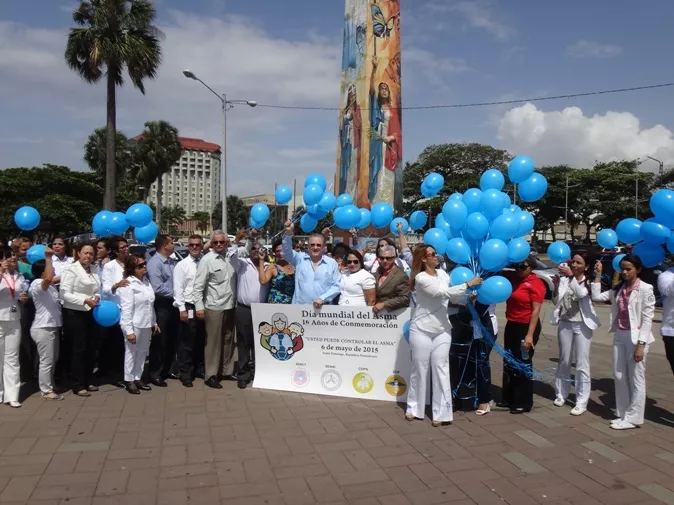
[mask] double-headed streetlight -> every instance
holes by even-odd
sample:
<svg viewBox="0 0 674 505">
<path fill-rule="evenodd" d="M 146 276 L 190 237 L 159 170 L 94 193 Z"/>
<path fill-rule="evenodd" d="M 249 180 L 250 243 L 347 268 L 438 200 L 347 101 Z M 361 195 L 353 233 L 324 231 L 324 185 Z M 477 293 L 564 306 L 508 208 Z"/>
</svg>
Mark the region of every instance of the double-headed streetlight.
<svg viewBox="0 0 674 505">
<path fill-rule="evenodd" d="M 237 104 L 245 104 L 251 107 L 255 107 L 258 102 L 250 100 L 228 100 L 226 94 L 220 94 L 215 91 L 192 72 L 186 69 L 183 73 L 185 77 L 199 82 L 218 98 L 221 102 L 223 120 L 222 131 L 223 139 L 221 162 L 221 174 L 220 172 L 221 184 L 222 216 L 222 229 L 227 237 L 228 236 L 227 215 L 227 167 L 226 162 L 227 140 L 226 125 L 227 127 L 227 111 Z"/>
</svg>

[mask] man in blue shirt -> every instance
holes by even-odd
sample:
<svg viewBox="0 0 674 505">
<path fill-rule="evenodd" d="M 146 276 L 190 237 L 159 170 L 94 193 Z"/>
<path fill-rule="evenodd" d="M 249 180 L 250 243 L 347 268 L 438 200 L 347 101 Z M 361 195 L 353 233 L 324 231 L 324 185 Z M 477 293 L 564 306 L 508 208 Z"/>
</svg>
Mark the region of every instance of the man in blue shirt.
<svg viewBox="0 0 674 505">
<path fill-rule="evenodd" d="M 324 237 L 319 234 L 311 235 L 309 239 L 309 252 L 296 252 L 293 248 L 292 238 L 294 231 L 294 223 L 288 220 L 285 224 L 285 233 L 282 243 L 282 254 L 287 261 L 295 266 L 295 289 L 292 304 L 313 304 L 314 308 L 318 309 L 324 304 L 329 302 L 339 294 L 339 282 L 341 277 L 337 263 L 331 258 L 324 255 L 325 243 Z"/>
</svg>

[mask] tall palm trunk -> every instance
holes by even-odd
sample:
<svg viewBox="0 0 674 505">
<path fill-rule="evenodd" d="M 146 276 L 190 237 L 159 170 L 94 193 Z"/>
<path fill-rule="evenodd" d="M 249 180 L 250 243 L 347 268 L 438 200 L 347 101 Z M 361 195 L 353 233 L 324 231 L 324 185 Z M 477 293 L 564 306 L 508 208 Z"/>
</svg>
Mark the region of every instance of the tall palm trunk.
<svg viewBox="0 0 674 505">
<path fill-rule="evenodd" d="M 104 208 L 111 211 L 116 211 L 116 148 L 115 144 L 116 138 L 116 87 L 114 77 L 114 72 L 108 70 L 107 79 L 107 119 L 106 160 L 104 204 Z"/>
<path fill-rule="evenodd" d="M 157 182 L 157 194 L 156 217 L 156 222 L 158 225 L 161 232 L 163 222 L 162 224 L 161 218 L 163 199 L 163 174 L 158 177 Z"/>
</svg>

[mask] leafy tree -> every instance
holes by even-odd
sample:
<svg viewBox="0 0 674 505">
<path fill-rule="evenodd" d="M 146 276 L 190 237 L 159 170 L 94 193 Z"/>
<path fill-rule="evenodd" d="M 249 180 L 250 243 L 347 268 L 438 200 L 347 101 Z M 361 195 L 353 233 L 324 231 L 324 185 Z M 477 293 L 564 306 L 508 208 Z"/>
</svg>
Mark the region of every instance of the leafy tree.
<svg viewBox="0 0 674 505">
<path fill-rule="evenodd" d="M 238 230 L 242 228 L 248 228 L 249 218 L 249 211 L 238 196 L 234 195 L 227 195 L 227 208 L 228 234 L 234 234 L 232 230 Z M 222 202 L 220 202 L 213 208 L 213 225 L 215 229 L 222 228 Z"/>
<path fill-rule="evenodd" d="M 169 206 L 163 209 L 161 220 L 161 229 L 175 235 L 177 231 L 177 227 L 185 221 L 187 216 L 185 209 L 178 205 L 173 206 Z"/>
<path fill-rule="evenodd" d="M 197 221 L 197 229 L 202 232 L 208 230 L 210 226 L 211 218 L 210 213 L 203 211 L 199 211 L 194 213 L 191 217 L 191 220 Z"/>
<path fill-rule="evenodd" d="M 145 123 L 145 127 L 136 144 L 137 161 L 143 168 L 135 174 L 139 184 L 143 185 L 147 191 L 153 182 L 157 181 L 157 209 L 156 218 L 158 222 L 162 222 L 163 190 L 163 175 L 169 173 L 171 169 L 180 159 L 182 155 L 182 147 L 178 135 L 178 130 L 166 121 L 149 121 Z"/>
<path fill-rule="evenodd" d="M 104 207 L 115 211 L 116 177 L 116 88 L 124 83 L 123 73 L 125 69 L 134 85 L 143 95 L 145 91 L 143 80 L 155 78 L 161 59 L 160 39 L 164 36 L 153 24 L 156 14 L 152 0 L 82 0 L 79 5 L 73 12 L 73 21 L 77 26 L 70 29 L 65 52 L 65 59 L 69 67 L 76 72 L 88 83 L 98 83 L 105 75 L 107 84 L 106 161 Z"/>
</svg>

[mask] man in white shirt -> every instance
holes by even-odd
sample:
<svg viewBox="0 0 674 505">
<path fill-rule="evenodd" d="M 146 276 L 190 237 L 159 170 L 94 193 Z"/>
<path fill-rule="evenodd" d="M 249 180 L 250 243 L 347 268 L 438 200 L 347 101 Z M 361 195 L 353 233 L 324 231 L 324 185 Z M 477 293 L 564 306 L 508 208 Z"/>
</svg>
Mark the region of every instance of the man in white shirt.
<svg viewBox="0 0 674 505">
<path fill-rule="evenodd" d="M 101 327 L 102 343 L 99 361 L 98 376 L 108 376 L 112 379 L 112 383 L 120 387 L 124 387 L 123 374 L 125 349 L 124 344 L 125 338 L 119 325 L 107 328 Z M 120 236 L 111 238 L 111 249 L 115 258 L 104 265 L 101 277 L 101 287 L 102 299 L 112 302 L 121 307 L 120 300 L 117 290 L 130 284 L 124 277 L 124 265 L 128 257 L 128 241 Z"/>
<path fill-rule="evenodd" d="M 245 389 L 254 376 L 254 331 L 252 319 L 251 304 L 256 303 L 266 303 L 270 285 L 266 284 L 262 285 L 259 280 L 260 256 L 259 257 L 260 245 L 254 240 L 255 230 L 251 233 L 251 237 L 246 248 L 239 248 L 237 244 L 247 232 L 241 229 L 235 240 L 235 244 L 230 247 L 228 255 L 237 275 L 237 301 L 235 322 L 237 338 L 238 362 L 238 388 Z M 268 267 L 265 262 L 263 268 Z"/>
<path fill-rule="evenodd" d="M 673 374 L 674 372 L 674 268 L 670 268 L 658 276 L 657 284 L 660 295 L 662 299 L 662 309 L 663 313 L 662 318 L 661 330 L 667 358 L 670 364 Z"/>
<path fill-rule="evenodd" d="M 194 376 L 204 378 L 204 359 L 205 329 L 203 320 L 196 318 L 194 283 L 203 248 L 203 238 L 198 235 L 191 235 L 188 240 L 188 246 L 189 256 L 180 261 L 175 267 L 173 276 L 174 288 L 174 305 L 180 311 L 180 326 L 177 344 L 177 361 L 182 384 L 186 387 L 192 387 Z"/>
</svg>

